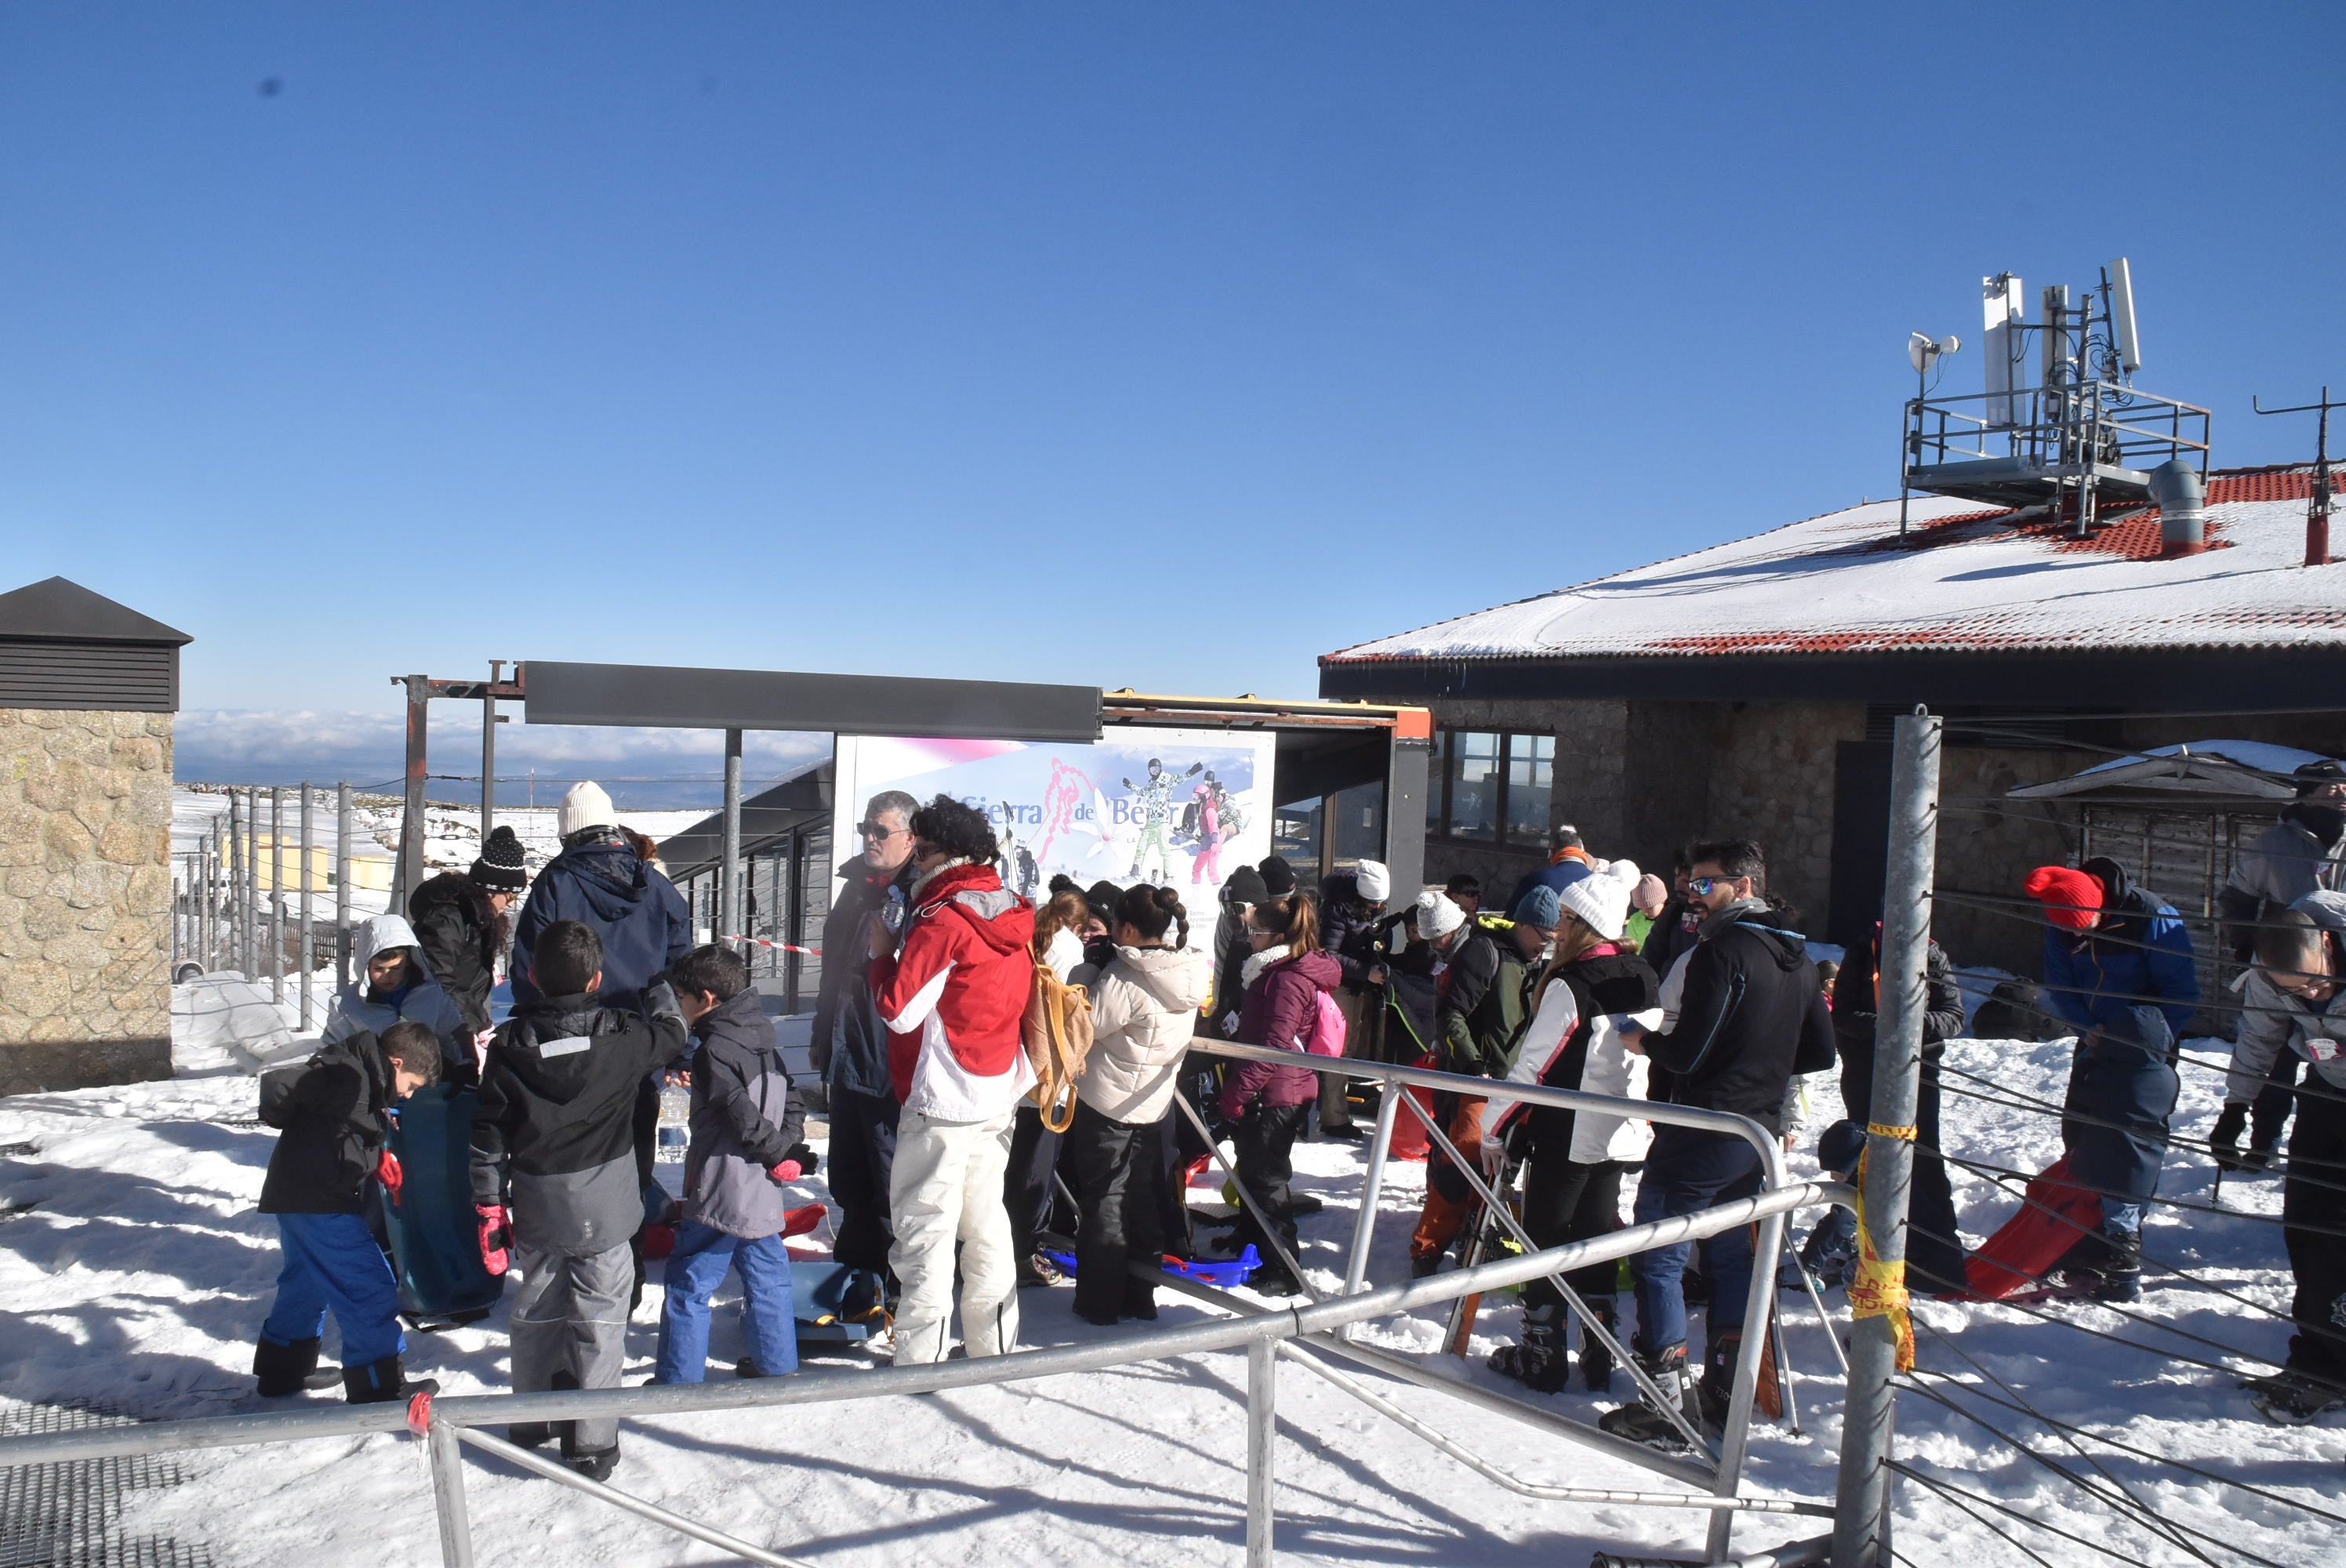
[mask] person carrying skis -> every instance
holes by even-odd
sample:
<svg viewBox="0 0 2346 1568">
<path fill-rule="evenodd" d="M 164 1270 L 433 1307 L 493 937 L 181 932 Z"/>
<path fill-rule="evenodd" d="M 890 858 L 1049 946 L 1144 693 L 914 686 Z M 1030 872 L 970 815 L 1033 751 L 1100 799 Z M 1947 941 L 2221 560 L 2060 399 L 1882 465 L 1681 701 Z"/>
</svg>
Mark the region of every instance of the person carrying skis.
<svg viewBox="0 0 2346 1568">
<path fill-rule="evenodd" d="M 2055 1293 L 2123 1302 L 2139 1298 L 2142 1207 L 2156 1193 L 2178 1093 L 2177 1042 L 2196 1011 L 2198 989 L 2189 933 L 2174 909 L 2150 891 L 2137 887 L 2116 861 L 2094 857 L 2075 869 L 2045 865 L 2032 871 L 2023 888 L 2045 909 L 2044 1003 L 2076 1031 L 2078 1043 L 2064 1105 L 2063 1138 L 2074 1180 L 2102 1196 L 2099 1234 L 2082 1237 L 2055 1267 Z"/>
<path fill-rule="evenodd" d="M 407 1379 L 403 1369 L 404 1338 L 398 1322 L 399 1292 L 390 1262 L 361 1212 L 364 1185 L 376 1180 L 395 1201 L 402 1181 L 401 1166 L 386 1146 L 391 1106 L 439 1077 L 441 1058 L 438 1037 L 420 1023 L 393 1023 L 381 1034 L 352 1030 L 327 1043 L 300 1065 L 270 1069 L 260 1078 L 260 1120 L 280 1131 L 265 1177 L 258 1209 L 276 1219 L 282 1259 L 275 1299 L 260 1332 L 252 1368 L 260 1398 L 281 1398 L 301 1391 L 319 1363 L 323 1320 L 331 1308 L 340 1330 L 345 1398 L 352 1404 L 394 1400 L 438 1389 L 435 1380 Z"/>
<path fill-rule="evenodd" d="M 750 1353 L 736 1369 L 741 1377 L 782 1375 L 797 1369 L 795 1315 L 789 1258 L 783 1237 L 789 1204 L 784 1186 L 803 1175 L 800 1141 L 805 1115 L 760 996 L 740 956 L 714 943 L 689 951 L 669 972 L 669 981 L 698 1047 L 692 1057 L 690 1135 L 685 1167 L 684 1216 L 667 1265 L 655 1383 L 701 1382 L 705 1375 L 710 1299 L 730 1268 L 741 1276 L 743 1317 Z"/>
<path fill-rule="evenodd" d="M 622 1369 L 633 1263 L 629 1243 L 644 1220 L 632 1126 L 637 1092 L 655 1071 L 678 1064 L 690 1044 L 676 995 L 665 981 L 631 993 L 644 1010 L 602 1006 L 603 954 L 600 939 L 587 924 L 566 919 L 543 927 L 531 953 L 531 995 L 497 1033 L 484 1065 L 472 1132 L 471 1178 L 483 1263 L 493 1277 L 513 1269 L 523 1277 L 510 1308 L 512 1383 L 515 1392 L 617 1387 Z M 592 1480 L 607 1480 L 620 1457 L 615 1418 L 575 1422 L 516 1424 L 507 1430 L 512 1442 L 531 1448 L 559 1435 L 565 1461 Z"/>
<path fill-rule="evenodd" d="M 1437 1001 L 1433 1047 L 1442 1071 L 1481 1077 L 1504 1077 L 1512 1070 L 1530 1012 L 1531 964 L 1538 959 L 1562 907 L 1556 889 L 1536 885 L 1515 910 L 1513 921 L 1468 921 L 1444 895 L 1421 894 L 1419 928 L 1437 954 L 1448 960 Z M 1463 1175 L 1437 1147 L 1430 1153 L 1423 1207 L 1409 1245 L 1413 1277 L 1431 1275 L 1474 1211 L 1474 1194 Z M 1451 1141 L 1466 1158 L 1477 1158 L 1483 1143 L 1487 1097 L 1461 1094 L 1435 1095 L 1435 1112 Z"/>
<path fill-rule="evenodd" d="M 2346 1227 L 2346 893 L 2316 890 L 2268 918 L 2259 931 L 2227 1089 L 2226 1117 L 2236 1116 L 2269 1081 L 2271 1060 L 2284 1052 L 2311 1065 L 2288 1148 L 2282 1213 L 2285 1244 L 2295 1284 L 2291 1314 L 2296 1329 L 2282 1371 L 2249 1383 L 2258 1409 L 2274 1420 L 2297 1425 L 2346 1404 L 2346 1252 L 2337 1237 Z"/>
<path fill-rule="evenodd" d="M 1639 871 L 1630 860 L 1615 860 L 1562 889 L 1553 955 L 1536 984 L 1537 1001 L 1511 1080 L 1640 1099 L 1647 1094 L 1647 1061 L 1625 1046 L 1620 1019 L 1656 1008 L 1658 978 L 1626 938 L 1623 930 Z M 1522 1220 L 1535 1247 L 1544 1249 L 1606 1234 L 1619 1224 L 1619 1191 L 1626 1163 L 1642 1158 L 1652 1135 L 1647 1123 L 1624 1116 L 1515 1104 L 1499 1117 L 1493 1135 L 1510 1154 L 1525 1156 Z M 1526 1283 L 1522 1339 L 1493 1351 L 1491 1369 L 1552 1394 L 1566 1385 L 1565 1298 L 1551 1279 Z M 1616 1265 L 1608 1261 L 1576 1271 L 1566 1281 L 1607 1334 L 1615 1326 Z M 1585 1322 L 1580 1359 L 1583 1385 L 1595 1392 L 1610 1390 L 1613 1353 Z"/>
<path fill-rule="evenodd" d="M 1742 1115 L 1776 1135 L 1792 1074 L 1824 1070 L 1834 1062 L 1831 1016 L 1801 935 L 1765 894 L 1765 856 L 1757 842 L 1738 840 L 1699 843 L 1692 848 L 1687 890 L 1689 906 L 1703 911 L 1695 947 L 1684 958 L 1676 1020 L 1666 1032 L 1647 1031 L 1633 1021 L 1623 1030 L 1658 1072 L 1668 1074 L 1671 1102 Z M 1636 1224 L 1694 1213 L 1758 1193 L 1765 1174 L 1758 1149 L 1738 1135 L 1658 1125 L 1634 1207 Z M 1751 1283 L 1753 1244 L 1750 1227 L 1735 1227 L 1699 1244 L 1711 1286 L 1704 1370 L 1693 1391 L 1697 1414 L 1714 1426 L 1724 1420 Z M 1639 1322 L 1631 1350 L 1663 1398 L 1684 1402 L 1688 1326 L 1681 1280 L 1692 1243 L 1681 1243 L 1637 1254 L 1632 1260 Z M 1600 1416 L 1601 1429 L 1661 1449 L 1682 1450 L 1683 1437 L 1649 1396 Z"/>
</svg>

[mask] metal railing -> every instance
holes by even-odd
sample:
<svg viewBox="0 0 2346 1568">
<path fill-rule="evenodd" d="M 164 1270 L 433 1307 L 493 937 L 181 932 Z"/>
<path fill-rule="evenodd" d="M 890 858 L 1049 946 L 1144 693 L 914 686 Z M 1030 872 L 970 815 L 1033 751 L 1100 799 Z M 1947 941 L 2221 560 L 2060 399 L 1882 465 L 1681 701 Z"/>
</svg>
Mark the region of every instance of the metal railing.
<svg viewBox="0 0 2346 1568">
<path fill-rule="evenodd" d="M 406 1429 L 428 1440 L 445 1565 L 468 1568 L 473 1560 L 460 1448 L 473 1447 L 755 1563 L 792 1564 L 795 1561 L 666 1511 L 474 1429 L 493 1425 L 656 1416 L 919 1394 L 1068 1374 L 1239 1348 L 1249 1351 L 1249 1568 L 1270 1563 L 1273 1520 L 1270 1443 L 1276 1355 L 1289 1358 L 1508 1490 L 1544 1500 L 1698 1509 L 1711 1513 L 1707 1560 L 1725 1563 L 1738 1512 L 1831 1515 L 1828 1502 L 1742 1497 L 1739 1490 L 1761 1355 L 1765 1354 L 1785 1214 L 1804 1207 L 1854 1204 L 1854 1189 L 1839 1183 L 1788 1183 L 1777 1140 L 1755 1121 L 1730 1113 L 1341 1058 L 1320 1069 L 1386 1084 L 1341 1292 L 1302 1307 L 1250 1310 L 1240 1298 L 1166 1275 L 1160 1283 L 1245 1315 L 1109 1342 L 946 1363 L 711 1384 L 428 1398 L 413 1403 L 182 1420 L 0 1441 L 0 1468 L 265 1442 L 312 1441 Z M 1699 1458 L 1663 1452 L 1348 1340 L 1339 1332 L 1357 1323 L 1547 1278 L 1578 1305 L 1564 1278 L 1575 1269 L 1656 1247 L 1704 1238 L 1745 1225 L 1760 1229 L 1731 1397 L 1717 1455 L 1687 1427 Z M 1629 1116 L 1743 1138 L 1759 1155 L 1764 1186 L 1758 1196 L 1551 1248 L 1538 1249 L 1408 1086 Z M 1524 1250 L 1521 1255 L 1384 1288 L 1367 1287 L 1367 1256 L 1394 1121 L 1406 1102 Z M 1482 1460 L 1327 1362 L 1341 1359 L 1446 1395 L 1702 1491 L 1688 1494 L 1552 1486 L 1523 1481 Z M 1295 1064 L 1295 1053 L 1201 1039 L 1196 1048 L 1222 1057 Z M 1651 1395 L 1651 1381 L 1609 1334 L 1617 1359 Z"/>
</svg>

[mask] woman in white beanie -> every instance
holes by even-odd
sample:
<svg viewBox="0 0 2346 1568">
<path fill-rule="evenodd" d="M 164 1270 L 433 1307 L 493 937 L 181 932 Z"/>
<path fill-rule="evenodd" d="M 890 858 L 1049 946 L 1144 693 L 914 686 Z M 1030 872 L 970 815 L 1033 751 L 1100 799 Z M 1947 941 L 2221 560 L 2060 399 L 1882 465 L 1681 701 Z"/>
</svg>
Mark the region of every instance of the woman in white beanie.
<svg viewBox="0 0 2346 1568">
<path fill-rule="evenodd" d="M 1551 962 L 1539 979 L 1537 1003 L 1511 1080 L 1642 1099 L 1647 1090 L 1645 1058 L 1627 1049 L 1617 1020 L 1655 1008 L 1658 983 L 1652 968 L 1622 939 L 1632 892 L 1641 875 L 1634 862 L 1616 860 L 1557 891 L 1561 908 Z M 1517 1102 L 1500 1115 L 1489 1137 L 1527 1158 L 1522 1219 L 1535 1247 L 1545 1248 L 1606 1234 L 1619 1224 L 1619 1192 L 1625 1162 L 1641 1158 L 1651 1137 L 1649 1124 L 1625 1116 L 1524 1105 Z M 1566 1386 L 1565 1298 L 1551 1280 L 1528 1283 L 1521 1343 L 1499 1347 L 1489 1359 L 1491 1369 L 1550 1394 Z M 1566 1279 L 1608 1334 L 1615 1324 L 1616 1267 L 1610 1262 L 1575 1271 Z M 1593 1391 L 1609 1389 L 1613 1367 L 1611 1351 L 1584 1322 L 1580 1363 L 1584 1385 Z"/>
<path fill-rule="evenodd" d="M 1321 885 L 1321 948 L 1337 960 L 1341 980 L 1333 994 L 1346 1023 L 1345 1055 L 1358 1057 L 1370 1055 L 1373 1043 L 1371 1025 L 1380 1010 L 1384 971 L 1382 943 L 1392 925 L 1382 918 L 1392 885 L 1387 869 L 1382 862 L 1363 859 L 1352 871 L 1333 872 Z M 1356 1140 L 1367 1135 L 1352 1118 L 1348 1079 L 1332 1071 L 1321 1074 L 1318 1106 L 1321 1135 Z"/>
</svg>

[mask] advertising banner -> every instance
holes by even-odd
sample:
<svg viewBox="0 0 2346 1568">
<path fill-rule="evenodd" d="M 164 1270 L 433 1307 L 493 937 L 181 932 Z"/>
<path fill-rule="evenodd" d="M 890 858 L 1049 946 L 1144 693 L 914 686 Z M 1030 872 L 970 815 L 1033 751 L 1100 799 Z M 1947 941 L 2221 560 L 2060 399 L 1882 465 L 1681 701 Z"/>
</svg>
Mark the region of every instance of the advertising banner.
<svg viewBox="0 0 2346 1568">
<path fill-rule="evenodd" d="M 943 792 L 986 812 L 1003 846 L 999 867 L 1005 886 L 1039 902 L 1054 875 L 1064 874 L 1086 889 L 1104 879 L 1122 887 L 1142 880 L 1176 888 L 1191 917 L 1191 943 L 1211 950 L 1221 882 L 1240 864 L 1256 862 L 1270 853 L 1273 738 L 1214 730 L 1117 728 L 1092 744 L 841 736 L 838 739 L 832 842 L 847 849 L 872 796 L 898 789 L 923 802 Z"/>
</svg>

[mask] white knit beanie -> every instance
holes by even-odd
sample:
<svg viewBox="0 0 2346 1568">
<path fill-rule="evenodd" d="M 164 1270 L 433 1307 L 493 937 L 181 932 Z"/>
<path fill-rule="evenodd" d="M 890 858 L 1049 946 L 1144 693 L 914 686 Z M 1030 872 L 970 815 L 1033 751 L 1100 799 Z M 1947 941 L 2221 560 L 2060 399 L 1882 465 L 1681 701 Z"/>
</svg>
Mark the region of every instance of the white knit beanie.
<svg viewBox="0 0 2346 1568">
<path fill-rule="evenodd" d="M 1388 869 L 1383 863 L 1370 859 L 1358 861 L 1354 873 L 1357 891 L 1362 901 L 1372 903 L 1382 903 L 1390 896 L 1391 880 Z"/>
<path fill-rule="evenodd" d="M 1466 918 L 1464 911 L 1440 889 L 1425 889 L 1418 897 L 1416 903 L 1416 930 L 1421 938 L 1430 941 L 1444 937 L 1463 925 Z"/>
<path fill-rule="evenodd" d="M 1588 876 L 1571 882 L 1557 891 L 1564 908 L 1574 914 L 1607 941 L 1618 940 L 1624 929 L 1633 891 L 1642 874 L 1635 862 L 1625 859 L 1600 863 Z"/>
<path fill-rule="evenodd" d="M 557 812 L 557 832 L 564 839 L 586 828 L 616 825 L 616 812 L 609 796 L 600 786 L 591 781 L 580 781 L 571 787 L 562 799 Z"/>
</svg>

